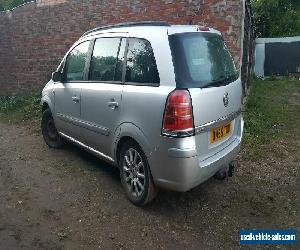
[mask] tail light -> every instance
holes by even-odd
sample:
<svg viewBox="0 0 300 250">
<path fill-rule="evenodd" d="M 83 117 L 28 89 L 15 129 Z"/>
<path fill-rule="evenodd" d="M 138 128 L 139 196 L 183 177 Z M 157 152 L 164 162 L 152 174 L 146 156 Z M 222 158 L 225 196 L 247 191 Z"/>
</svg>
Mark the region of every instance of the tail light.
<svg viewBox="0 0 300 250">
<path fill-rule="evenodd" d="M 174 90 L 168 97 L 164 113 L 162 132 L 163 135 L 178 137 L 184 137 L 194 135 L 194 130 L 193 113 L 191 99 L 189 92 L 186 90 Z"/>
</svg>

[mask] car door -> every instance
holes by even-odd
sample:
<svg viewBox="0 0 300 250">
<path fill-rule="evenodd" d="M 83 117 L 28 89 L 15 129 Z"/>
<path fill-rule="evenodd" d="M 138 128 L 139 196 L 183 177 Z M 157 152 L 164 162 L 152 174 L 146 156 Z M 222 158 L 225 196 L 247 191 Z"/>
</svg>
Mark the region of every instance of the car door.
<svg viewBox="0 0 300 250">
<path fill-rule="evenodd" d="M 83 136 L 86 144 L 102 153 L 109 158 L 113 158 L 112 146 L 114 132 L 120 122 L 120 114 L 122 106 L 121 101 L 124 77 L 123 78 L 125 48 L 127 41 L 125 37 L 127 34 L 106 34 L 106 37 L 100 37 L 94 40 L 94 45 L 91 57 L 89 72 L 89 80 L 87 84 L 82 85 L 81 102 L 81 117 L 83 124 Z"/>
<path fill-rule="evenodd" d="M 69 53 L 66 59 L 63 71 L 63 77 L 62 82 L 58 82 L 54 91 L 55 104 L 56 124 L 58 131 L 59 131 L 78 140 L 82 139 L 81 135 L 80 122 L 81 110 L 80 106 L 81 98 L 81 86 L 83 82 L 86 78 L 86 74 L 87 60 L 90 43 L 90 41 L 85 41 L 75 46 Z"/>
</svg>

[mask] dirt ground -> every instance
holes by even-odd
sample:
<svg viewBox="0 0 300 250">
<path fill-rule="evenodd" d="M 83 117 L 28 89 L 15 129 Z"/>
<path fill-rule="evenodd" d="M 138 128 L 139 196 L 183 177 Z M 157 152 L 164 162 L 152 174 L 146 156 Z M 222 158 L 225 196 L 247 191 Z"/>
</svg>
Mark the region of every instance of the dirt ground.
<svg viewBox="0 0 300 250">
<path fill-rule="evenodd" d="M 12 125 L 0 122 L 0 249 L 141 249 L 194 249 L 239 248 L 239 230 L 258 228 L 299 228 L 299 201 L 300 197 L 299 174 L 299 153 L 286 151 L 285 142 L 269 149 L 270 154 L 265 155 L 264 159 L 254 162 L 239 157 L 239 166 L 234 177 L 223 181 L 212 179 L 187 193 L 177 193 L 160 191 L 155 201 L 144 208 L 137 208 L 129 202 L 123 193 L 119 178 L 119 171 L 75 146 L 68 144 L 61 150 L 51 150 L 44 143 L 39 130 L 28 126 Z M 273 154 L 278 150 L 283 154 L 282 161 L 273 158 Z"/>
</svg>

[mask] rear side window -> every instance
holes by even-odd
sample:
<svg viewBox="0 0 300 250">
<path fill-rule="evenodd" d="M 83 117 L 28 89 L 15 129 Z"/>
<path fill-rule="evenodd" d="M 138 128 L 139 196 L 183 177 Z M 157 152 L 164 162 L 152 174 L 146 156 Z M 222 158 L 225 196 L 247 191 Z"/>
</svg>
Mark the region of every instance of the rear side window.
<svg viewBox="0 0 300 250">
<path fill-rule="evenodd" d="M 217 34 L 205 33 L 182 33 L 180 34 L 170 35 L 169 39 L 172 52 L 173 60 L 175 71 L 177 87 L 190 88 L 197 87 L 204 88 L 225 85 L 237 79 L 238 75 L 232 58 L 221 36 Z"/>
<path fill-rule="evenodd" d="M 100 38 L 95 41 L 92 58 L 91 59 L 89 75 L 89 80 L 96 81 L 122 81 L 123 64 L 124 60 L 124 55 L 126 40 L 125 38 Z"/>
<path fill-rule="evenodd" d="M 67 57 L 65 66 L 64 75 L 64 79 L 67 81 L 79 81 L 84 80 L 84 71 L 88 52 L 90 41 L 87 41 L 82 43 L 77 46 L 71 51 Z"/>
<path fill-rule="evenodd" d="M 130 38 L 129 41 L 128 52 L 127 56 L 126 77 L 126 82 L 141 83 L 152 84 L 157 85 L 160 81 L 156 63 L 152 48 L 149 41 L 142 39 L 134 38 Z"/>
</svg>

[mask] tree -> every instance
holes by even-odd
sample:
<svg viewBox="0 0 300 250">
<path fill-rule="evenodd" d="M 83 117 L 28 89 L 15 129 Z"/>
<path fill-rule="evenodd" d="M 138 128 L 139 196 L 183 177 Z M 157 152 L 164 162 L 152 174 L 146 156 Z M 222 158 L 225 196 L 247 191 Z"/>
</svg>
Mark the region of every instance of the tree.
<svg viewBox="0 0 300 250">
<path fill-rule="evenodd" d="M 0 0 L 0 11 L 2 11 L 9 10 L 22 4 L 28 2 L 32 0 Z"/>
<path fill-rule="evenodd" d="M 254 23 L 257 37 L 272 37 L 295 36 L 300 35 L 300 0 L 251 0 L 254 16 Z"/>
</svg>

